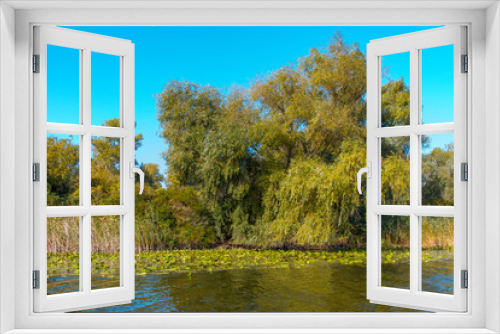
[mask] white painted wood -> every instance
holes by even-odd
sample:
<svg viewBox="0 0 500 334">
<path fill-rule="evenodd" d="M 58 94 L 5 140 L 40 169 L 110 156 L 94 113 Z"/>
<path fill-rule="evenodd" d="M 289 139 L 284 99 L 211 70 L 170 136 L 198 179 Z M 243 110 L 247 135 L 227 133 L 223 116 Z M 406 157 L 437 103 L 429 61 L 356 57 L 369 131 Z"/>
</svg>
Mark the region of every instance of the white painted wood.
<svg viewBox="0 0 500 334">
<path fill-rule="evenodd" d="M 468 241 L 467 229 L 468 221 L 467 216 L 468 200 L 467 195 L 470 178 L 468 182 L 461 181 L 460 163 L 469 163 L 467 136 L 467 86 L 468 75 L 461 73 L 457 70 L 460 66 L 460 58 L 462 54 L 467 54 L 467 29 L 461 26 L 454 42 L 455 76 L 454 100 L 455 112 L 454 121 L 455 125 L 454 142 L 454 164 L 455 168 L 454 177 L 454 205 L 455 209 L 454 224 L 454 293 L 457 299 L 458 308 L 462 311 L 467 310 L 467 289 L 461 289 L 461 277 L 459 273 L 463 270 L 469 270 L 472 276 L 473 272 L 468 265 L 467 259 L 468 253 L 467 249 Z M 474 75 L 470 67 L 470 75 Z"/>
<path fill-rule="evenodd" d="M 133 50 L 121 59 L 122 82 L 121 95 L 121 116 L 122 127 L 130 131 L 130 135 L 122 137 L 121 144 L 122 156 L 121 165 L 122 193 L 121 199 L 124 206 L 128 209 L 128 213 L 121 216 L 121 227 L 122 249 L 121 264 L 122 276 L 121 274 L 122 286 L 128 288 L 127 299 L 134 300 L 135 274 L 135 187 L 134 178 L 129 178 L 130 170 L 130 162 L 135 162 L 135 137 L 134 133 L 135 125 L 135 66 L 135 56 Z"/>
<path fill-rule="evenodd" d="M 500 112 L 500 65 L 500 1 L 487 9 L 486 16 L 486 26 L 490 33 L 486 39 L 486 65 L 487 69 L 486 88 L 486 131 L 488 138 L 485 144 L 487 154 L 483 165 L 479 165 L 473 169 L 486 167 L 482 170 L 487 177 L 487 182 L 484 189 L 487 194 L 485 205 L 486 210 L 489 214 L 486 219 L 492 224 L 487 224 L 486 231 L 486 253 L 496 255 L 498 259 L 487 262 L 485 277 L 485 285 L 487 293 L 484 300 L 488 306 L 486 310 L 486 327 L 496 332 L 500 332 L 500 286 L 496 278 L 500 277 L 500 243 L 497 238 L 500 234 L 500 188 L 500 175 L 499 171 L 500 161 Z"/>
<path fill-rule="evenodd" d="M 80 227 L 80 248 L 81 252 L 80 259 L 80 290 L 84 297 L 91 289 L 91 251 L 92 247 L 91 242 L 91 217 L 87 211 L 81 214 L 80 223 L 82 224 Z M 81 63 L 80 74 L 81 72 L 80 97 L 81 104 L 80 111 L 80 125 L 88 128 L 91 124 L 91 51 L 88 47 L 80 51 L 81 57 L 80 65 Z M 80 196 L 80 201 L 83 208 L 88 209 L 91 205 L 91 134 L 87 132 L 82 134 L 81 138 L 82 146 L 80 150 L 81 161 L 80 176 L 80 188 L 82 192 Z M 64 310 L 68 310 L 74 309 L 76 297 L 71 300 L 71 305 L 66 305 Z M 35 303 L 35 313 L 37 306 Z"/>
<path fill-rule="evenodd" d="M 481 333 L 491 332 L 485 329 L 485 310 L 496 297 L 490 296 L 485 300 L 485 265 L 498 260 L 498 255 L 485 251 L 485 226 L 499 222 L 487 215 L 485 209 L 485 143 L 498 148 L 498 143 L 486 141 L 485 124 L 485 91 L 489 91 L 489 98 L 498 97 L 498 90 L 485 85 L 485 78 L 495 76 L 492 71 L 485 72 L 485 55 L 490 56 L 490 62 L 500 61 L 494 54 L 486 53 L 484 46 L 485 37 L 493 33 L 485 29 L 485 13 L 475 1 L 447 2 L 445 10 L 429 10 L 437 1 L 420 6 L 425 9 L 400 9 L 404 2 L 391 2 L 390 11 L 382 8 L 379 1 L 372 1 L 369 8 L 352 10 L 323 8 L 319 10 L 270 9 L 234 10 L 221 9 L 203 10 L 200 4 L 189 10 L 168 9 L 103 11 L 92 9 L 60 10 L 17 10 L 16 21 L 16 190 L 16 234 L 8 236 L 16 241 L 15 256 L 16 284 L 16 327 L 20 333 L 83 333 L 157 333 L 219 333 L 280 332 L 383 333 Z M 66 25 L 299 25 L 406 25 L 436 25 L 469 22 L 472 41 L 469 45 L 474 76 L 469 76 L 471 98 L 468 103 L 473 112 L 469 114 L 469 147 L 472 153 L 471 170 L 469 216 L 473 226 L 472 243 L 469 247 L 473 278 L 470 282 L 469 294 L 471 306 L 467 313 L 370 314 L 364 313 L 306 314 L 271 313 L 267 314 L 124 314 L 33 314 L 30 279 L 32 246 L 31 238 L 32 220 L 31 202 L 32 184 L 29 178 L 32 159 L 31 122 L 32 113 L 30 59 L 31 51 L 31 22 L 50 24 L 62 22 Z M 493 275 L 488 277 L 491 286 L 499 284 L 498 276 Z M 457 10 L 464 3 L 476 9 Z M 126 6 L 129 2 L 116 2 L 116 8 Z M 498 319 L 498 312 L 492 311 L 490 317 Z M 53 3 L 53 8 L 60 8 L 62 2 Z M 499 236 L 489 235 L 498 244 Z M 98 7 L 100 3 L 93 1 L 92 8 Z M 37 5 L 46 5 L 47 1 L 38 1 Z M 14 77 L 7 77 L 8 82 L 14 82 Z M 141 330 L 130 330 L 139 326 Z M 46 328 L 45 332 L 35 328 Z"/>
<path fill-rule="evenodd" d="M 368 250 L 367 267 L 367 297 L 373 302 L 390 305 L 397 305 L 416 309 L 466 312 L 467 308 L 467 289 L 461 289 L 461 270 L 467 270 L 467 182 L 461 182 L 459 166 L 463 162 L 467 162 L 467 75 L 461 72 L 461 54 L 466 54 L 466 28 L 459 26 L 434 29 L 376 40 L 369 43 L 367 51 L 367 156 L 373 167 L 373 177 L 367 181 L 368 192 L 367 203 L 367 246 Z M 455 70 L 454 95 L 454 123 L 430 124 L 421 124 L 420 50 L 440 46 L 454 44 L 454 66 Z M 422 292 L 421 257 L 421 216 L 454 217 L 454 296 Z M 431 207 L 421 205 L 421 135 L 434 133 L 454 133 L 455 144 L 454 151 L 454 188 L 455 192 L 454 207 Z M 410 125 L 390 128 L 381 128 L 381 110 L 380 105 L 381 77 L 380 60 L 381 56 L 401 52 L 410 52 Z M 381 287 L 381 215 L 404 215 L 410 217 L 410 290 Z M 410 136 L 410 206 L 380 206 L 380 170 L 381 166 L 380 137 Z"/>
<path fill-rule="evenodd" d="M 131 208 L 123 205 L 112 206 L 108 205 L 103 205 L 101 206 L 78 206 L 56 207 L 52 206 L 46 208 L 47 217 L 72 217 L 83 216 L 89 214 L 92 216 L 99 216 L 122 215 L 130 212 Z"/>
<path fill-rule="evenodd" d="M 434 124 L 416 124 L 408 126 L 382 127 L 377 128 L 373 130 L 373 135 L 381 138 L 390 137 L 406 136 L 410 136 L 410 134 L 425 135 L 445 133 L 454 133 L 454 123 L 436 123 Z"/>
<path fill-rule="evenodd" d="M 92 136 L 97 136 L 117 138 L 124 137 L 130 135 L 130 131 L 128 129 L 115 127 L 91 126 L 87 126 L 74 124 L 54 123 L 47 123 L 47 133 L 62 134 L 85 135 L 89 133 Z M 86 82 L 86 80 L 83 81 Z"/>
<path fill-rule="evenodd" d="M 420 248 L 419 239 L 419 227 L 420 217 L 415 214 L 412 209 L 410 216 L 410 290 L 412 294 L 418 293 L 420 280 L 419 271 Z M 412 46 L 409 51 L 410 55 L 410 127 L 415 128 L 419 123 L 419 107 L 420 103 L 419 74 L 419 59 L 420 53 L 418 48 Z M 412 208 L 420 204 L 419 194 L 421 169 L 420 166 L 420 136 L 413 131 L 410 134 L 410 207 Z"/>
<path fill-rule="evenodd" d="M 371 245 L 374 247 L 367 247 L 367 291 L 371 291 L 380 285 L 380 268 L 378 258 L 380 258 L 380 246 L 378 248 L 380 231 L 379 226 L 380 217 L 375 210 L 376 207 L 381 207 L 378 194 L 380 191 L 380 163 L 377 156 L 380 150 L 378 137 L 373 134 L 373 131 L 367 131 L 367 164 L 370 163 L 372 167 L 372 178 L 366 182 L 367 190 L 366 189 L 367 211 L 366 215 L 367 223 L 367 245 Z M 380 103 L 380 93 L 375 85 L 371 85 L 367 84 L 367 101 L 372 101 L 374 102 L 367 104 L 367 121 L 367 129 L 373 129 L 378 128 L 377 123 L 380 123 L 380 117 L 376 106 Z M 381 66 L 379 57 L 372 56 L 371 44 L 367 44 L 367 83 L 376 82 L 380 81 L 380 70 Z"/>
<path fill-rule="evenodd" d="M 334 334 L 426 334 L 494 334 L 495 332 L 485 329 L 472 328 L 468 329 L 392 329 L 385 328 L 373 329 L 303 329 L 289 329 L 261 328 L 249 330 L 250 329 L 232 329 L 221 328 L 217 329 L 105 329 L 83 330 L 53 329 L 49 330 L 37 329 L 19 329 L 8 332 L 4 334 L 241 334 Z"/>
<path fill-rule="evenodd" d="M 419 216 L 454 217 L 454 213 L 455 211 L 454 207 L 436 206 L 417 206 L 413 207 L 406 205 L 377 205 L 372 208 L 374 214 L 381 215 L 388 215 L 409 216 L 413 213 Z"/>
<path fill-rule="evenodd" d="M 15 327 L 15 315 L 13 306 L 15 302 L 15 284 L 16 280 L 15 273 L 15 263 L 12 255 L 15 248 L 13 236 L 15 232 L 15 191 L 16 187 L 15 178 L 16 173 L 15 164 L 15 146 L 13 141 L 15 136 L 15 103 L 14 99 L 15 93 L 15 10 L 4 3 L 0 3 L 0 332 L 2 333 Z"/>
<path fill-rule="evenodd" d="M 374 1 L 350 1 L 346 0 L 342 1 L 315 0 L 309 1 L 305 0 L 292 2 L 280 0 L 261 1 L 257 0 L 216 1 L 182 0 L 159 1 L 143 0 L 130 1 L 105 0 L 101 0 L 97 2 L 90 0 L 69 1 L 62 3 L 56 0 L 49 1 L 25 0 L 6 0 L 5 2 L 17 9 L 59 9 L 63 8 L 74 9 L 92 9 L 96 8 L 103 9 L 151 9 L 155 10 L 162 9 L 222 9 L 291 9 L 289 8 L 306 10 L 315 9 L 365 9 L 374 7 Z M 396 8 L 405 9 L 449 9 L 450 5 L 448 1 L 439 0 L 433 1 L 400 1 Z M 495 2 L 490 0 L 488 1 L 461 1 L 454 5 L 454 9 L 469 9 L 486 8 Z M 377 1 L 376 8 L 382 8 L 393 9 L 395 4 L 391 1 Z"/>
<path fill-rule="evenodd" d="M 34 49 L 35 53 L 40 54 L 40 73 L 34 75 L 34 90 L 36 95 L 34 100 L 35 116 L 34 129 L 35 135 L 34 160 L 40 163 L 40 181 L 34 185 L 34 201 L 35 205 L 34 218 L 34 239 L 35 245 L 34 270 L 40 270 L 41 275 L 40 289 L 34 289 L 34 312 L 60 312 L 94 308 L 100 305 L 120 304 L 130 302 L 134 297 L 134 180 L 124 176 L 128 174 L 128 161 L 134 161 L 134 152 L 135 148 L 134 135 L 135 120 L 134 115 L 134 45 L 129 41 L 73 31 L 68 29 L 43 27 L 37 26 L 35 30 Z M 47 44 L 80 49 L 80 124 L 46 123 Z M 80 291 L 55 295 L 47 295 L 47 245 L 47 217 L 71 217 L 80 217 Z M 80 136 L 80 206 L 58 207 L 47 207 L 46 189 L 47 185 L 46 174 L 47 169 L 46 148 L 47 133 L 71 134 Z M 121 83 L 121 114 L 122 122 L 120 128 L 91 126 L 91 55 L 93 51 L 104 52 L 120 56 L 122 64 Z M 92 268 L 91 263 L 91 245 L 92 216 L 120 215 L 121 254 L 120 259 L 120 287 L 96 290 L 91 289 Z M 121 142 L 120 162 L 121 170 L 120 186 L 122 204 L 115 206 L 94 206 L 91 202 L 91 162 L 92 136 L 118 137 Z"/>
<path fill-rule="evenodd" d="M 224 328 L 212 329 L 182 328 L 184 329 L 112 329 L 76 330 L 70 330 L 66 329 L 62 330 L 56 329 L 47 330 L 41 329 L 19 329 L 8 332 L 4 334 L 241 334 L 335 334 L 427 334 L 494 334 L 495 332 L 485 329 L 472 328 L 468 329 L 397 329 L 380 328 L 378 329 L 325 329 L 323 328 L 319 329 L 304 328 L 300 329 L 294 328 L 290 329 L 276 328 L 240 329 L 228 329 Z"/>
<path fill-rule="evenodd" d="M 422 85 L 421 78 L 422 58 L 421 59 L 422 54 L 421 50 L 416 49 L 416 59 L 414 59 L 415 65 L 419 74 L 418 76 L 413 76 L 412 84 L 418 88 L 414 93 L 413 101 L 417 101 L 411 107 L 414 111 L 411 116 L 411 124 L 415 125 L 413 127 L 414 131 L 412 135 L 417 146 L 412 148 L 417 154 L 411 156 L 416 159 L 417 173 L 412 177 L 411 181 L 414 182 L 415 186 L 412 190 L 414 202 L 418 205 L 412 205 L 412 209 L 415 209 L 422 205 L 422 177 L 422 136 L 420 135 L 430 134 L 430 132 L 418 132 L 417 130 L 422 122 L 422 95 L 421 91 Z M 421 233 L 422 229 L 422 215 L 414 213 L 414 231 L 418 234 L 414 238 L 416 254 L 411 254 L 412 258 L 411 261 L 415 262 L 417 265 L 412 267 L 414 275 L 410 279 L 414 281 L 414 286 L 416 286 L 418 291 L 422 291 L 422 237 Z M 449 122 L 449 125 L 452 130 L 450 132 L 454 131 L 454 124 Z M 443 128 L 445 124 L 440 124 L 435 128 L 438 129 Z M 423 129 L 427 130 L 431 129 Z"/>
<path fill-rule="evenodd" d="M 47 80 L 46 73 L 46 48 L 42 47 L 43 41 L 39 29 L 36 29 L 34 35 L 34 51 L 40 55 L 40 74 L 33 77 L 34 83 L 34 103 L 37 107 L 37 111 L 34 115 L 34 124 L 36 124 L 36 131 L 34 137 L 34 162 L 40 163 L 40 175 L 47 175 L 46 150 L 46 106 L 47 88 L 45 84 Z M 46 207 L 47 199 L 46 195 L 47 183 L 46 177 L 40 177 L 40 182 L 33 184 L 34 198 L 34 231 L 34 248 L 35 252 L 33 270 L 40 270 L 40 277 L 46 277 L 47 269 L 47 263 L 46 259 L 47 249 L 46 242 L 47 238 L 46 217 Z M 47 292 L 46 279 L 41 279 L 40 289 L 34 292 L 34 303 L 41 308 L 43 302 L 47 297 Z"/>
<path fill-rule="evenodd" d="M 456 32 L 457 26 L 452 26 L 448 27 L 445 27 L 427 30 L 395 36 L 374 40 L 369 43 L 372 44 L 371 51 L 374 55 L 381 56 L 405 52 L 409 52 L 414 49 L 421 49 L 449 45 L 456 39 Z"/>
<path fill-rule="evenodd" d="M 90 51 L 120 56 L 126 56 L 134 53 L 132 41 L 106 36 L 63 28 L 43 26 L 42 29 L 47 32 L 44 33 L 45 43 L 58 46 L 83 50 L 86 49 Z"/>
<path fill-rule="evenodd" d="M 444 133 L 453 133 L 454 131 L 454 124 L 452 123 L 436 123 L 434 124 L 418 124 L 414 126 L 412 126 L 412 131 L 414 134 L 421 135 L 439 134 Z M 421 108 L 421 102 L 418 107 Z"/>
</svg>

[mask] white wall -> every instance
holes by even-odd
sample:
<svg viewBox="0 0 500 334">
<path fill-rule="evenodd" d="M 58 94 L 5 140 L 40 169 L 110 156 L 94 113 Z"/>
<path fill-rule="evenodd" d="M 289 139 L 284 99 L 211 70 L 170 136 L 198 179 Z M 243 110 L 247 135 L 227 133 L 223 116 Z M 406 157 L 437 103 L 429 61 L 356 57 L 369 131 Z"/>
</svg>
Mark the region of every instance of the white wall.
<svg viewBox="0 0 500 334">
<path fill-rule="evenodd" d="M 0 273 L 0 333 L 14 328 L 14 304 L 15 298 L 14 259 L 11 255 L 14 251 L 14 238 L 13 238 L 15 223 L 15 216 L 14 193 L 15 189 L 14 166 L 15 159 L 14 140 L 15 117 L 14 98 L 15 92 L 14 88 L 15 66 L 15 11 L 9 6 L 4 3 L 0 3 L 0 55 Z"/>
<path fill-rule="evenodd" d="M 486 136 L 489 140 L 485 143 L 486 155 L 485 173 L 489 177 L 486 186 L 486 216 L 489 221 L 486 225 L 486 254 L 496 254 L 497 262 L 490 261 L 486 266 L 486 306 L 486 327 L 498 333 L 500 329 L 499 317 L 500 311 L 500 287 L 492 277 L 500 277 L 500 263 L 499 259 L 500 247 L 498 240 L 500 233 L 500 175 L 499 171 L 500 161 L 500 116 L 499 112 L 500 102 L 500 16 L 500 7 L 498 2 L 487 9 L 486 18 L 486 118 Z"/>
<path fill-rule="evenodd" d="M 105 10 L 101 11 L 83 10 L 17 10 L 16 15 L 16 67 L 16 143 L 18 150 L 16 154 L 16 255 L 16 305 L 10 304 L 12 295 L 11 276 L 0 284 L 2 302 L 7 306 L 0 309 L 6 320 L 12 315 L 11 311 L 16 307 L 16 325 L 21 328 L 68 328 L 74 326 L 100 328 L 134 328 L 144 317 L 126 315 L 102 316 L 89 321 L 88 317 L 64 317 L 56 314 L 42 317 L 28 317 L 28 310 L 32 310 L 31 299 L 32 291 L 28 289 L 32 267 L 29 261 L 32 218 L 30 214 L 30 179 L 31 161 L 30 144 L 31 138 L 29 93 L 30 35 L 29 22 L 54 23 L 101 24 L 105 22 L 130 25 L 155 24 L 221 24 L 220 22 L 244 24 L 287 24 L 294 23 L 307 25 L 312 22 L 321 24 L 359 22 L 369 23 L 388 22 L 407 24 L 411 22 L 471 22 L 473 46 L 472 63 L 474 99 L 472 103 L 473 116 L 470 128 L 474 155 L 469 176 L 474 179 L 474 189 L 470 194 L 473 201 L 471 220 L 474 225 L 472 257 L 477 261 L 471 261 L 471 284 L 475 285 L 474 293 L 468 292 L 472 299 L 473 316 L 435 315 L 415 327 L 437 327 L 444 324 L 455 327 L 484 327 L 485 295 L 488 303 L 488 327 L 495 329 L 500 328 L 498 319 L 500 287 L 493 284 L 494 280 L 484 278 L 485 235 L 488 235 L 488 252 L 495 251 L 497 261 L 499 256 L 500 180 L 498 168 L 500 161 L 500 136 L 498 132 L 500 119 L 498 108 L 500 104 L 499 47 L 499 22 L 498 5 L 488 10 L 487 26 L 483 10 L 415 10 L 409 11 L 387 10 L 366 10 L 362 11 L 342 10 L 277 10 L 261 11 L 257 10 L 239 11 L 217 10 Z M 283 314 L 274 317 L 272 325 L 278 328 L 292 327 L 303 328 L 307 326 L 322 328 L 355 326 L 359 328 L 380 327 L 400 327 L 413 320 L 413 316 L 399 315 L 396 323 L 392 315 L 367 316 L 360 322 L 358 318 L 347 315 L 299 315 L 290 316 Z M 268 316 L 239 314 L 228 317 L 195 315 L 185 316 L 171 315 L 167 323 L 170 328 L 194 327 L 201 328 L 228 328 L 270 326 Z M 3 140 L 2 128 L 8 125 L 1 124 L 0 129 L 0 162 L 10 169 L 13 164 L 4 164 L 3 155 L 13 157 L 13 151 L 4 152 L 12 142 Z M 1 72 L 0 91 L 3 103 L 7 104 L 3 97 L 12 92 L 14 83 Z M 9 261 L 12 240 L 0 236 L 0 258 Z M 0 182 L 5 178 L 7 183 L 0 183 L 0 195 L 6 193 L 13 197 L 14 186 L 1 169 Z M 488 263 L 488 278 L 495 278 L 498 285 L 500 262 Z M 489 66 L 485 68 L 484 35 L 485 27 L 492 35 L 488 37 L 488 47 L 495 51 L 488 56 Z M 167 326 L 163 317 L 147 317 L 151 327 L 160 328 Z M 2 220 L 2 236 L 13 227 L 13 220 Z M 0 269 L 11 270 L 14 264 L 6 261 Z M 9 113 L 0 105 L 0 113 L 8 118 L 13 112 Z M 485 142 L 485 128 L 494 138 Z M 486 201 L 491 212 L 486 220 L 485 215 Z M 485 171 L 493 173 L 486 183 Z M 487 167 L 485 149 L 493 149 L 488 155 Z M 493 194 L 485 201 L 485 190 Z M 487 68 L 488 84 L 485 89 L 485 72 Z M 488 99 L 488 114 L 485 118 L 485 104 Z M 487 232 L 484 227 L 486 221 L 490 222 Z M 2 80 L 10 84 L 1 86 Z M 13 67 L 5 66 L 7 72 Z M 487 294 L 484 287 L 489 284 Z M 12 320 L 8 320 L 7 325 L 12 324 Z M 473 273 L 482 273 L 475 277 Z"/>
</svg>

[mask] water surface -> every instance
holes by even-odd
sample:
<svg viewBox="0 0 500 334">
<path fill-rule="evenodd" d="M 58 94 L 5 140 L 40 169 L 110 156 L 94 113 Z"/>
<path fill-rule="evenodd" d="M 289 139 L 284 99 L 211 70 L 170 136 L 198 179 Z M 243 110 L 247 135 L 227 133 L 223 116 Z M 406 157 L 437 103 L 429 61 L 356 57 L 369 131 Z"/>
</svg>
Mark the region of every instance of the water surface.
<svg viewBox="0 0 500 334">
<path fill-rule="evenodd" d="M 237 269 L 192 273 L 175 273 L 160 275 L 136 275 L 136 297 L 130 304 L 89 310 L 85 312 L 146 312 L 150 313 L 167 312 L 410 312 L 414 310 L 371 304 L 366 298 L 366 267 L 362 265 L 350 265 L 326 262 L 313 264 L 300 268 L 254 269 Z M 453 293 L 453 261 L 440 261 L 426 267 L 424 274 L 424 290 L 445 293 Z M 408 270 L 408 263 L 384 264 L 385 280 L 393 281 L 395 285 L 403 286 L 409 284 L 403 280 L 408 276 L 399 274 Z M 78 284 L 77 280 L 54 280 L 49 285 L 53 292 L 73 284 Z"/>
</svg>

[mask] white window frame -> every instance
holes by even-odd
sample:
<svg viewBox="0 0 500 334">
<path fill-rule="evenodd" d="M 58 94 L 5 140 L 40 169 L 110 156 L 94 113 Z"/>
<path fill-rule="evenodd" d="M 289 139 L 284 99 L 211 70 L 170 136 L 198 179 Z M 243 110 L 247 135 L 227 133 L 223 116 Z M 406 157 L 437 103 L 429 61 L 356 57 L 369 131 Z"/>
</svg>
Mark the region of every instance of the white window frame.
<svg viewBox="0 0 500 334">
<path fill-rule="evenodd" d="M 200 332 L 204 329 L 221 329 L 214 332 L 239 332 L 235 329 L 254 328 L 256 332 L 293 332 L 282 329 L 302 328 L 301 332 L 346 332 L 341 329 L 351 328 L 350 332 L 416 333 L 409 328 L 419 328 L 421 333 L 488 333 L 500 331 L 500 262 L 500 230 L 498 224 L 500 217 L 500 138 L 499 134 L 500 80 L 500 15 L 497 2 L 454 1 L 432 2 L 400 1 L 396 4 L 383 1 L 371 1 L 369 7 L 363 2 L 334 1 L 330 3 L 284 2 L 270 5 L 254 3 L 222 4 L 215 1 L 186 5 L 184 9 L 174 8 L 184 5 L 174 2 L 156 3 L 84 1 L 78 3 L 41 1 L 33 2 L 7 1 L 0 4 L 0 171 L 0 270 L 0 318 L 2 331 L 16 329 L 13 333 L 38 333 L 37 329 L 61 329 L 65 333 L 75 332 L 77 328 L 86 328 L 88 333 L 99 333 L 114 329 L 118 332 L 134 333 L 133 328 L 142 333 L 148 328 L 176 330 L 182 328 Z M 353 313 L 319 314 L 100 314 L 33 314 L 30 251 L 32 243 L 32 184 L 30 180 L 32 148 L 32 77 L 30 72 L 32 33 L 34 24 L 83 25 L 378 25 L 427 25 L 464 24 L 469 27 L 469 53 L 470 58 L 468 136 L 470 170 L 468 214 L 471 242 L 468 246 L 470 278 L 468 293 L 469 307 L 467 313 L 408 314 L 404 313 L 364 314 Z M 143 9 L 124 9 L 125 5 Z M 9 136 L 15 135 L 15 146 Z M 20 8 L 15 12 L 9 5 Z M 8 210 L 13 203 L 15 211 Z M 10 200 L 14 188 L 15 198 Z M 15 218 L 15 225 L 8 218 Z M 15 171 L 14 182 L 11 174 Z"/>
<path fill-rule="evenodd" d="M 462 56 L 467 54 L 466 27 L 457 25 L 432 29 L 374 40 L 367 45 L 367 163 L 372 169 L 367 182 L 367 298 L 373 303 L 377 303 L 426 310 L 444 310 L 462 312 L 467 310 L 467 290 L 461 287 L 461 270 L 467 270 L 467 182 L 461 180 L 460 165 L 467 162 L 466 114 L 467 116 L 467 77 L 470 73 L 462 73 L 461 62 Z M 422 273 L 421 220 L 423 216 L 446 217 L 453 217 L 454 225 L 454 272 L 453 295 L 422 291 Z M 421 50 L 452 44 L 453 48 L 452 62 L 454 77 L 454 121 L 445 123 L 422 124 L 421 83 Z M 438 134 L 449 133 L 454 134 L 454 166 L 457 166 L 454 175 L 454 206 L 421 206 L 421 178 L 422 172 L 421 159 L 422 135 Z M 381 239 L 381 221 L 383 216 L 404 216 L 409 218 L 410 241 L 409 290 L 382 286 Z M 382 56 L 409 52 L 410 125 L 401 126 L 382 127 L 381 93 L 382 89 Z M 386 137 L 408 137 L 410 146 L 409 205 L 384 205 L 381 201 L 381 140 Z"/>
<path fill-rule="evenodd" d="M 35 26 L 34 31 L 34 53 L 39 55 L 39 73 L 33 76 L 34 90 L 34 162 L 39 164 L 39 182 L 33 183 L 34 217 L 33 221 L 34 241 L 34 269 L 40 272 L 39 288 L 34 290 L 34 312 L 68 311 L 87 309 L 103 306 L 129 303 L 134 299 L 135 279 L 134 266 L 135 244 L 135 189 L 132 169 L 135 164 L 134 56 L 134 44 L 126 40 L 57 27 Z M 78 124 L 68 124 L 47 122 L 47 44 L 78 50 L 80 61 L 80 119 Z M 47 295 L 47 217 L 79 217 L 79 244 L 80 248 L 79 267 L 79 290 L 73 292 Z M 80 177 L 79 182 L 79 206 L 47 206 L 47 160 L 47 135 L 49 134 L 77 135 L 80 139 L 79 144 Z M 120 66 L 120 115 L 120 127 L 92 126 L 91 117 L 91 55 L 93 51 L 118 57 Z M 120 258 L 120 286 L 112 288 L 91 290 L 92 278 L 91 255 L 92 251 L 91 228 L 93 216 L 112 216 L 119 216 Z M 120 144 L 120 205 L 91 205 L 91 162 L 92 136 L 119 138 Z"/>
</svg>

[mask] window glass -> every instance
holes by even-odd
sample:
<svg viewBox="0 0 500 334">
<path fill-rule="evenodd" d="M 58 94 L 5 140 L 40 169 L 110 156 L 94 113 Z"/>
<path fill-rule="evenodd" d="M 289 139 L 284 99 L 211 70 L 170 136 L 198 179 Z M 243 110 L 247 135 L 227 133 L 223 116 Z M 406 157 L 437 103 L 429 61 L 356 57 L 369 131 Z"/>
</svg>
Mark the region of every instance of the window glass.
<svg viewBox="0 0 500 334">
<path fill-rule="evenodd" d="M 381 56 L 381 65 L 382 69 L 381 84 L 381 115 L 382 127 L 410 125 L 410 52 L 401 53 Z"/>
<path fill-rule="evenodd" d="M 449 294 L 453 294 L 454 276 L 454 219 L 449 217 L 421 217 L 422 262 L 421 266 L 422 270 L 422 291 Z"/>
<path fill-rule="evenodd" d="M 421 162 L 422 170 L 422 205 L 445 206 L 454 206 L 454 136 L 451 132 L 450 134 L 441 134 L 427 135 L 422 137 L 422 164 Z"/>
<path fill-rule="evenodd" d="M 52 45 L 47 45 L 47 122 L 76 124 L 80 124 L 80 50 Z"/>
<path fill-rule="evenodd" d="M 91 52 L 91 67 L 92 65 L 91 78 L 92 82 L 91 91 L 92 96 L 91 103 L 91 125 L 96 126 L 103 126 L 120 127 L 120 91 L 121 87 L 120 80 L 120 56 Z"/>
<path fill-rule="evenodd" d="M 120 205 L 120 161 L 121 163 L 120 154 L 120 138 L 102 137 L 92 136 L 92 185 L 91 189 L 92 195 L 92 205 Z"/>
<path fill-rule="evenodd" d="M 81 204 L 79 200 L 80 194 L 79 188 L 80 176 L 80 136 L 71 135 L 51 134 L 47 134 L 47 206 L 76 206 Z"/>
<path fill-rule="evenodd" d="M 454 121 L 454 45 L 443 46 L 420 50 L 421 60 L 421 124 L 452 122 Z"/>
<path fill-rule="evenodd" d="M 389 138 L 381 138 L 381 203 L 383 205 L 410 205 L 410 199 L 410 137 L 391 137 Z"/>
<path fill-rule="evenodd" d="M 405 289 L 410 289 L 410 254 L 409 250 L 410 242 L 410 217 L 406 216 L 381 216 L 381 234 L 382 238 L 381 245 L 381 261 L 382 265 L 381 272 L 381 285 L 385 287 L 391 287 Z"/>
<path fill-rule="evenodd" d="M 80 221 L 80 217 L 47 217 L 47 294 L 51 295 L 79 291 L 80 257 L 80 244 L 79 239 Z"/>
<path fill-rule="evenodd" d="M 120 287 L 120 254 L 121 244 L 120 235 L 121 221 L 120 216 L 92 216 L 92 223 L 91 236 L 92 242 L 92 290 L 116 287 Z"/>
</svg>

